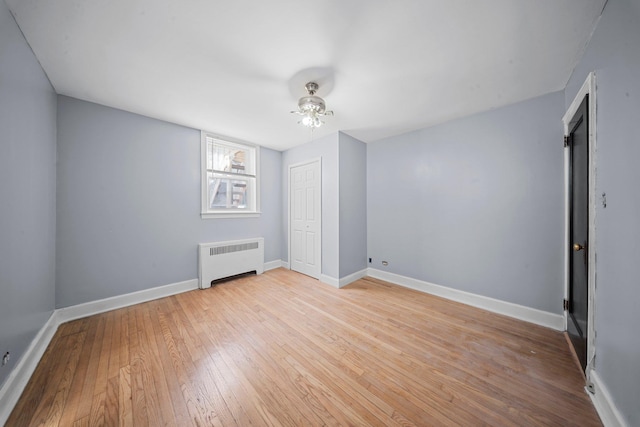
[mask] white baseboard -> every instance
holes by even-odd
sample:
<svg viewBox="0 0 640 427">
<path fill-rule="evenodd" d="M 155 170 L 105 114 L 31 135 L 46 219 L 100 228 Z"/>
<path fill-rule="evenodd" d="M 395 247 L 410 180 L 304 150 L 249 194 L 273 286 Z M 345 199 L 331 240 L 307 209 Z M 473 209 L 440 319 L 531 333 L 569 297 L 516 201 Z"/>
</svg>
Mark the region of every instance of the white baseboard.
<svg viewBox="0 0 640 427">
<path fill-rule="evenodd" d="M 349 284 L 366 276 L 368 272 L 367 268 L 364 269 L 359 271 L 351 274 L 340 279 L 339 280 L 339 288 L 345 287 Z"/>
<path fill-rule="evenodd" d="M 324 283 L 332 286 L 339 289 L 340 285 L 339 280 L 330 276 L 323 274 L 321 274 L 319 280 Z"/>
<path fill-rule="evenodd" d="M 368 272 L 368 269 L 363 269 L 363 270 L 356 272 L 344 277 L 339 279 L 323 274 L 321 274 L 320 281 L 327 284 L 337 288 L 341 288 L 357 280 L 366 276 Z"/>
<path fill-rule="evenodd" d="M 268 262 L 264 263 L 264 272 L 278 268 L 283 267 L 285 263 L 281 260 L 275 260 Z"/>
<path fill-rule="evenodd" d="M 282 262 L 281 266 L 284 268 L 289 270 L 290 268 L 289 262 L 285 261 L 280 261 Z"/>
<path fill-rule="evenodd" d="M 367 274 L 372 277 L 383 280 L 402 286 L 438 296 L 493 312 L 522 320 L 560 331 L 564 331 L 564 319 L 562 315 L 548 312 L 475 294 L 395 274 L 375 269 L 369 268 Z"/>
<path fill-rule="evenodd" d="M 626 421 L 615 405 L 613 400 L 607 388 L 595 370 L 591 370 L 589 377 L 594 387 L 594 393 L 587 392 L 591 399 L 598 413 L 602 422 L 605 427 L 627 427 Z"/>
<path fill-rule="evenodd" d="M 342 278 L 338 279 L 327 275 L 321 274 L 320 281 L 327 284 L 337 288 L 341 288 L 357 280 L 366 276 L 368 271 L 367 269 L 363 269 L 363 270 L 356 272 Z"/>
<path fill-rule="evenodd" d="M 46 350 L 56 331 L 59 324 L 57 316 L 57 311 L 54 311 L 45 324 L 36 335 L 16 365 L 7 378 L 2 388 L 0 388 L 0 425 L 5 425 L 6 422 L 23 391 L 36 368 L 42 356 Z"/>
<path fill-rule="evenodd" d="M 0 426 L 4 425 L 42 357 L 59 326 L 65 322 L 116 309 L 173 295 L 192 290 L 198 289 L 198 278 L 186 281 L 95 301 L 54 310 L 49 319 L 36 335 L 16 366 L 11 372 L 0 390 Z"/>
<path fill-rule="evenodd" d="M 116 309 L 125 307 L 193 290 L 198 289 L 199 279 L 193 279 L 168 285 L 156 287 L 131 293 L 94 301 L 63 308 L 56 310 L 60 319 L 59 324 L 69 321 Z"/>
</svg>

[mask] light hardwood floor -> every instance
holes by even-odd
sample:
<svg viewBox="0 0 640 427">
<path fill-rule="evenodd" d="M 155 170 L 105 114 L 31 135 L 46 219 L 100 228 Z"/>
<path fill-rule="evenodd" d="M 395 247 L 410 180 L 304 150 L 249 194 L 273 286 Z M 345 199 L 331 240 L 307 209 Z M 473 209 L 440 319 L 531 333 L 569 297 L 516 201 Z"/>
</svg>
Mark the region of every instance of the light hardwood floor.
<svg viewBox="0 0 640 427">
<path fill-rule="evenodd" d="M 121 425 L 126 426 L 260 426 L 264 425 L 307 426 L 337 425 L 416 426 L 458 425 L 526 426 L 597 426 L 601 423 L 583 387 L 584 381 L 561 333 L 366 277 L 340 290 L 288 270 L 276 269 L 259 276 L 249 276 L 204 290 L 198 290 L 70 322 L 60 327 L 11 416 L 6 426 L 44 425 L 49 426 Z"/>
</svg>

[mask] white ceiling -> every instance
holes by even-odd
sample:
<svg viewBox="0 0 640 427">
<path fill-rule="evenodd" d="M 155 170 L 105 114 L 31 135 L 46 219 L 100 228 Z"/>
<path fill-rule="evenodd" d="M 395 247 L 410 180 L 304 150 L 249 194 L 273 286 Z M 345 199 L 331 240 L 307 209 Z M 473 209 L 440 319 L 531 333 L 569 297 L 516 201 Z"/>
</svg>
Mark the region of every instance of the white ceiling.
<svg viewBox="0 0 640 427">
<path fill-rule="evenodd" d="M 563 89 L 585 46 L 606 0 L 321 0 L 315 1 L 269 0 L 5 0 L 58 93 L 282 150 L 310 141 L 310 131 L 297 124 L 298 117 L 289 113 L 303 94 L 306 81 L 314 79 L 320 83 L 319 94 L 335 112 L 314 135 L 318 137 L 341 130 L 365 142 L 369 142 Z"/>
</svg>

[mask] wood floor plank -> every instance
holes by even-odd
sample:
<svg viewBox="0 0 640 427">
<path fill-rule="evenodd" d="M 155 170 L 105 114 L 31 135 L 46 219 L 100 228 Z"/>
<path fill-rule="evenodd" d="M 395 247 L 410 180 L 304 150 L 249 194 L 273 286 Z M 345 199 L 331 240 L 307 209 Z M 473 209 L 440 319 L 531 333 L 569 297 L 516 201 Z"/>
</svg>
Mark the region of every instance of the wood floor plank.
<svg viewBox="0 0 640 427">
<path fill-rule="evenodd" d="M 157 357 L 157 365 L 156 369 L 163 371 L 161 376 L 163 383 L 161 386 L 164 392 L 163 395 L 165 399 L 171 401 L 175 420 L 178 425 L 187 425 L 190 421 L 190 416 L 183 397 L 181 384 L 178 379 L 168 351 L 168 345 L 161 324 L 160 315 L 166 310 L 167 306 L 163 303 L 165 300 L 157 301 L 156 307 L 149 311 L 149 315 L 147 327 L 153 330 L 152 336 L 155 338 L 152 343 L 152 351 Z M 159 382 L 159 376 L 154 379 Z"/>
<path fill-rule="evenodd" d="M 139 310 L 131 310 L 130 313 L 128 331 L 129 329 L 129 352 L 130 362 L 129 367 L 131 399 L 131 407 L 132 411 L 133 425 L 138 426 L 150 425 L 147 409 L 143 377 L 145 373 L 146 356 L 148 353 L 148 349 L 144 347 L 144 342 L 140 342 L 138 322 L 140 315 Z"/>
<path fill-rule="evenodd" d="M 104 358 L 102 350 L 106 325 L 106 314 L 95 315 L 97 323 L 95 326 L 95 334 L 92 341 L 88 359 L 88 364 L 85 370 L 85 374 L 82 381 L 83 385 L 81 394 L 81 398 L 77 402 L 77 406 L 70 408 L 76 412 L 72 420 L 90 419 L 91 411 L 97 376 L 101 358 Z"/>
<path fill-rule="evenodd" d="M 99 322 L 98 323 L 99 316 L 93 316 L 82 320 L 86 320 L 86 328 L 84 329 L 86 336 L 82 348 L 80 357 L 76 367 L 65 406 L 59 424 L 61 426 L 65 426 L 72 425 L 76 420 L 76 416 L 77 408 L 81 407 L 81 402 L 87 396 L 83 396 L 84 383 L 89 365 L 91 350 L 94 344 Z"/>
<path fill-rule="evenodd" d="M 220 316 L 220 307 L 215 311 L 211 311 L 213 320 L 204 331 L 205 336 L 211 338 L 214 346 L 225 349 L 217 353 L 220 357 L 219 371 L 225 378 L 227 384 L 233 384 L 235 393 L 240 396 L 239 400 L 243 402 L 243 408 L 252 420 L 252 424 L 276 426 L 282 425 L 270 407 L 272 402 L 272 397 L 270 393 L 259 393 L 254 386 L 243 369 L 241 361 L 234 358 L 238 355 L 237 344 L 234 337 L 230 336 L 227 331 L 232 327 L 231 320 L 213 316 Z"/>
<path fill-rule="evenodd" d="M 118 381 L 118 425 L 128 427 L 133 426 L 133 421 L 132 398 L 131 387 L 130 366 L 121 367 L 119 374 Z"/>
<path fill-rule="evenodd" d="M 584 389 L 584 379 L 574 362 L 562 333 L 370 278 L 362 279 L 340 290 L 288 270 L 277 269 L 258 276 L 244 277 L 203 290 L 193 291 L 70 322 L 60 326 L 9 419 L 7 426 L 53 425 L 68 426 L 110 425 L 131 426 L 329 426 L 352 425 L 390 426 L 457 425 L 544 426 L 598 426 L 602 425 Z"/>
<path fill-rule="evenodd" d="M 69 385 L 73 376 L 85 335 L 85 333 L 77 334 L 67 335 L 61 339 L 56 353 L 60 358 L 59 368 L 55 370 L 49 378 L 50 384 L 42 385 L 48 389 L 36 407 L 30 424 L 46 426 L 58 424 L 68 393 Z M 49 392 L 55 390 L 55 393 Z"/>
<path fill-rule="evenodd" d="M 108 426 L 116 426 L 119 422 L 119 416 L 120 404 L 119 393 L 120 389 L 119 384 L 119 371 L 118 374 L 110 378 L 109 377 L 105 398 L 105 405 L 104 424 Z"/>
<path fill-rule="evenodd" d="M 156 364 L 156 355 L 151 344 L 153 331 L 148 329 L 146 320 L 150 306 L 155 302 L 151 302 L 136 310 L 136 332 L 138 343 L 136 351 L 132 353 L 132 369 L 131 373 L 133 386 L 134 414 L 134 421 L 136 425 L 147 423 L 152 426 L 159 426 L 164 424 L 163 419 L 173 419 L 172 405 L 160 403 L 169 401 L 165 398 L 164 380 L 156 377 L 162 374 Z"/>
<path fill-rule="evenodd" d="M 210 364 L 201 362 L 207 358 L 202 354 L 195 362 L 189 344 L 202 347 L 202 341 L 197 332 L 199 327 L 198 323 L 193 323 L 182 313 L 175 311 L 170 314 L 165 324 L 170 332 L 172 339 L 172 347 L 177 351 L 175 360 L 183 370 L 181 381 L 185 385 L 184 391 L 192 407 L 196 409 L 198 413 L 197 417 L 206 425 L 222 425 L 222 420 L 226 420 L 230 425 L 235 419 L 222 400 L 218 387 L 215 383 Z M 190 387 L 185 387 L 190 384 Z"/>
<path fill-rule="evenodd" d="M 197 385 L 190 379 L 195 369 L 190 366 L 190 361 L 180 355 L 178 347 L 175 342 L 175 338 L 169 327 L 169 322 L 165 313 L 158 313 L 158 320 L 164 339 L 166 349 L 170 362 L 165 363 L 166 370 L 170 366 L 175 374 L 177 383 L 182 396 L 182 400 L 187 410 L 190 420 L 196 425 L 205 425 L 206 413 L 206 409 L 202 404 L 196 393 Z"/>
<path fill-rule="evenodd" d="M 87 417 L 84 417 L 75 421 L 72 425 L 74 427 L 90 427 L 90 416 L 85 416 Z"/>
<path fill-rule="evenodd" d="M 238 321 L 233 324 L 229 331 L 235 336 L 244 335 L 244 331 L 252 330 L 251 336 L 243 340 L 246 344 L 235 348 L 234 360 L 242 360 L 245 369 L 250 372 L 249 376 L 261 381 L 252 381 L 254 386 L 263 387 L 270 390 L 283 423 L 298 425 L 309 425 L 323 421 L 316 418 L 313 412 L 303 412 L 301 409 L 304 403 L 297 394 L 290 394 L 285 392 L 291 387 L 291 383 L 285 381 L 286 373 L 281 370 L 277 369 L 279 358 L 272 358 L 268 351 L 269 345 L 262 337 L 260 325 L 251 321 L 253 312 L 249 307 L 236 304 L 232 306 L 225 304 L 220 308 L 220 314 L 225 317 L 230 317 L 234 311 L 239 309 L 243 316 L 237 316 Z M 289 408 L 297 408 L 290 412 Z M 222 301 L 226 301 L 223 296 Z"/>
<path fill-rule="evenodd" d="M 82 348 L 86 337 L 86 332 L 83 331 L 76 334 L 67 335 L 73 339 L 68 342 L 69 352 L 66 358 L 67 363 L 61 379 L 57 387 L 56 393 L 52 402 L 48 404 L 49 410 L 46 421 L 42 424 L 48 426 L 54 426 L 59 424 L 66 405 L 73 379 L 77 370 Z"/>
<path fill-rule="evenodd" d="M 160 302 L 156 301 L 152 301 L 142 312 L 142 319 L 141 330 L 145 332 L 144 336 L 146 340 L 145 345 L 149 350 L 148 355 L 149 377 L 148 382 L 145 386 L 145 391 L 147 395 L 149 390 L 153 390 L 157 398 L 152 400 L 147 399 L 147 403 L 157 405 L 148 412 L 159 413 L 158 424 L 152 425 L 162 425 L 163 420 L 176 420 L 176 422 L 184 422 L 181 411 L 176 413 L 175 407 L 181 409 L 180 405 L 168 405 L 163 402 L 172 402 L 172 396 L 169 390 L 168 384 L 172 382 L 170 378 L 173 374 L 173 370 L 163 368 L 163 361 L 160 355 L 159 346 L 164 346 L 164 339 L 159 344 L 155 337 L 162 339 L 162 336 L 157 329 L 154 329 L 151 313 Z"/>
<path fill-rule="evenodd" d="M 106 393 L 102 392 L 94 395 L 89 418 L 89 426 L 105 426 L 105 409 Z"/>
<path fill-rule="evenodd" d="M 31 420 L 35 419 L 35 412 L 40 404 L 55 388 L 51 383 L 55 375 L 55 370 L 61 369 L 61 365 L 67 362 L 62 358 L 57 356 L 59 352 L 64 350 L 67 337 L 56 334 L 48 346 L 39 364 L 13 410 L 11 415 L 7 423 L 11 422 L 21 426 L 30 424 Z"/>
<path fill-rule="evenodd" d="M 209 332 L 216 327 L 217 319 L 207 316 L 211 309 L 211 304 L 202 302 L 210 299 L 191 298 L 183 294 L 176 297 L 186 319 L 192 324 L 200 342 L 209 349 L 209 361 L 206 372 L 213 379 L 213 383 L 218 389 L 234 419 L 239 426 L 252 425 L 261 425 L 260 416 L 253 405 L 247 405 L 248 399 L 244 398 L 243 392 L 240 387 L 236 386 L 237 382 L 231 370 L 220 356 L 219 348 L 224 346 L 217 341 L 221 337 L 210 338 Z"/>
<path fill-rule="evenodd" d="M 120 329 L 120 342 L 118 348 L 119 372 L 122 368 L 130 365 L 130 337 L 129 330 L 131 313 L 135 306 L 133 307 L 128 307 L 118 310 L 113 310 L 121 320 Z"/>
<path fill-rule="evenodd" d="M 118 376 L 119 370 L 121 365 L 120 358 L 120 351 L 122 331 L 123 311 L 114 310 L 108 313 L 108 321 L 111 326 L 110 331 L 111 340 L 109 344 L 110 349 L 108 363 L 106 373 L 106 378 L 110 379 Z"/>
</svg>

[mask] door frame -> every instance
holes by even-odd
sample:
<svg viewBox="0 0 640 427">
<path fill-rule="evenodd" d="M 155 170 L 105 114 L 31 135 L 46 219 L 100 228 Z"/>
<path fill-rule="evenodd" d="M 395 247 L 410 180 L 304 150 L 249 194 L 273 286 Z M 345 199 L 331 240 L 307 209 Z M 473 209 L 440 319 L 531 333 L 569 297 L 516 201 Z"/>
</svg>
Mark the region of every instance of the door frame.
<svg viewBox="0 0 640 427">
<path fill-rule="evenodd" d="M 568 136 L 570 132 L 569 125 L 571 120 L 577 111 L 585 96 L 589 95 L 588 113 L 589 117 L 589 160 L 588 169 L 589 173 L 588 192 L 588 261 L 587 279 L 588 283 L 588 303 L 587 360 L 585 372 L 588 383 L 590 383 L 590 374 L 594 367 L 593 363 L 595 358 L 595 301 L 596 279 L 596 194 L 596 113 L 597 109 L 596 94 L 596 74 L 591 71 L 562 119 L 564 136 Z M 569 263 L 570 229 L 569 225 L 570 205 L 570 156 L 568 146 L 564 150 L 565 226 L 564 246 L 565 274 L 564 298 L 569 299 L 569 286 L 570 274 Z M 564 329 L 567 331 L 568 313 L 565 309 L 564 314 Z"/>
<path fill-rule="evenodd" d="M 322 191 L 322 157 L 317 157 L 304 161 L 288 165 L 288 175 L 287 184 L 288 188 L 287 195 L 288 199 L 287 214 L 287 243 L 288 247 L 287 268 L 291 270 L 291 240 L 292 236 L 291 229 L 292 225 L 291 218 L 291 202 L 292 196 L 291 173 L 293 168 L 308 165 L 314 163 L 318 163 L 319 177 L 319 190 L 318 194 L 319 216 L 319 221 L 318 240 L 316 249 L 317 257 L 317 261 L 319 268 L 318 277 L 314 277 L 319 280 L 322 274 Z"/>
</svg>

